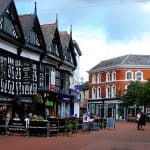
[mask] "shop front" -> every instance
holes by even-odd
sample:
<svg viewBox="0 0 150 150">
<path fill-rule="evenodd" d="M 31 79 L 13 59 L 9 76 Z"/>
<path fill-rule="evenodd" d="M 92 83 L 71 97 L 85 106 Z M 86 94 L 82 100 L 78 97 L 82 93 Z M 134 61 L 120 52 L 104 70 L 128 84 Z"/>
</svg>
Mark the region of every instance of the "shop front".
<svg viewBox="0 0 150 150">
<path fill-rule="evenodd" d="M 9 114 L 10 117 L 12 117 L 12 102 L 11 104 L 12 98 L 10 97 L 2 95 L 4 96 L 2 96 L 1 94 L 0 99 L 0 119 L 2 119 L 7 118 L 5 117 Z"/>
<path fill-rule="evenodd" d="M 117 100 L 106 100 L 102 99 L 104 100 L 89 100 L 88 103 L 88 109 L 92 112 L 90 113 L 95 114 L 101 117 L 102 118 L 112 117 L 116 119 L 116 120 L 120 120 L 125 119 L 125 114 L 126 114 L 125 110 L 122 106 L 121 103 L 122 105 L 121 101 Z"/>
<path fill-rule="evenodd" d="M 56 118 L 57 116 L 57 108 L 59 95 L 56 93 L 52 91 L 49 91 L 44 93 L 44 99 L 43 97 L 44 101 L 45 115 L 46 118 Z"/>
<path fill-rule="evenodd" d="M 58 106 L 58 117 L 62 118 L 69 117 L 70 117 L 71 111 L 70 107 L 71 103 L 71 95 L 69 94 L 60 94 Z"/>
<path fill-rule="evenodd" d="M 73 89 L 70 89 L 70 93 L 72 96 L 70 106 L 70 114 L 71 116 L 75 116 L 76 114 L 76 117 L 79 117 L 80 113 L 80 93 L 77 91 Z"/>
</svg>

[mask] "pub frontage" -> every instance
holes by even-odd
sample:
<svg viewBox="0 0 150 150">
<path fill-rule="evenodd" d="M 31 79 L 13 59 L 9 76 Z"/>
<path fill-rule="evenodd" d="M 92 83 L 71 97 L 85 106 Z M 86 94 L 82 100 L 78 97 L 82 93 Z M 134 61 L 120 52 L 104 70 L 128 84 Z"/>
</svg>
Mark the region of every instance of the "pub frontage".
<svg viewBox="0 0 150 150">
<path fill-rule="evenodd" d="M 7 115 L 11 118 L 14 118 L 15 114 L 18 114 L 21 119 L 24 119 L 27 115 L 32 114 L 38 115 L 44 118 L 59 118 L 69 117 L 73 114 L 71 110 L 74 101 L 72 100 L 74 96 L 70 91 L 70 76 L 72 76 L 72 73 L 76 67 L 76 63 L 74 49 L 72 39 L 72 28 L 69 36 L 69 34 L 61 39 L 59 30 L 58 29 L 58 20 L 56 15 L 56 22 L 53 24 L 40 25 L 36 10 L 36 2 L 35 5 L 35 9 L 33 14 L 18 15 L 14 1 L 12 0 L 4 1 L 6 0 L 1 0 L 0 7 L 1 10 L 0 15 L 0 118 L 6 118 Z"/>
</svg>

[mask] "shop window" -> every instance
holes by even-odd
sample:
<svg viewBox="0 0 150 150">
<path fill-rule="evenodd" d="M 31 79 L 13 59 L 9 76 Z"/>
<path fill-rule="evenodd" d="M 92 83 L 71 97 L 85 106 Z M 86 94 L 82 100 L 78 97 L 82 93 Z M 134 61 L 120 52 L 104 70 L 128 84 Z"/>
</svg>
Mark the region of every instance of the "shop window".
<svg viewBox="0 0 150 150">
<path fill-rule="evenodd" d="M 61 75 L 61 89 L 62 93 L 68 93 L 69 91 L 70 83 L 69 78 L 70 80 L 69 75 L 70 74 L 66 72 L 62 72 Z"/>
</svg>

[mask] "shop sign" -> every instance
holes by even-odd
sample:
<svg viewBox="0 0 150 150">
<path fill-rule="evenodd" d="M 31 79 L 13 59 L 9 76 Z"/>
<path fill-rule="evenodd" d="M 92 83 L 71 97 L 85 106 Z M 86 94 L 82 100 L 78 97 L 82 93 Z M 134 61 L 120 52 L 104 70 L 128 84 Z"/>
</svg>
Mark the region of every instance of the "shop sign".
<svg viewBox="0 0 150 150">
<path fill-rule="evenodd" d="M 80 93 L 75 90 L 71 89 L 70 90 L 70 94 L 73 95 L 75 101 L 76 99 L 76 101 L 80 100 Z"/>
<path fill-rule="evenodd" d="M 51 71 L 51 77 L 50 90 L 55 90 L 55 72 L 53 71 Z"/>
<path fill-rule="evenodd" d="M 21 97 L 20 100 L 21 102 L 28 103 L 32 103 L 32 98 L 30 97 Z"/>
<path fill-rule="evenodd" d="M 54 102 L 52 101 L 48 101 L 50 100 L 46 99 L 45 104 L 45 106 L 51 107 L 54 106 Z"/>
<path fill-rule="evenodd" d="M 13 120 L 10 120 L 9 123 L 9 131 L 14 132 L 22 132 L 20 131 L 24 132 L 25 130 L 25 122 Z"/>
<path fill-rule="evenodd" d="M 60 100 L 65 101 L 70 101 L 70 96 L 66 95 L 61 95 L 60 98 Z"/>
<path fill-rule="evenodd" d="M 83 90 L 83 86 L 81 85 L 75 85 L 74 88 L 75 90 L 79 91 Z"/>
</svg>

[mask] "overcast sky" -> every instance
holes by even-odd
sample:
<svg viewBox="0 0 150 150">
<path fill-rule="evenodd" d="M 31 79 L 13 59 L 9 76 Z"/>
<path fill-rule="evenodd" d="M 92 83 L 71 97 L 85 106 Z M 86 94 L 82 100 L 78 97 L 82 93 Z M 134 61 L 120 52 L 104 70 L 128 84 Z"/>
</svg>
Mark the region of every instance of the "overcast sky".
<svg viewBox="0 0 150 150">
<path fill-rule="evenodd" d="M 60 31 L 65 30 L 69 32 L 71 23 L 73 27 L 73 39 L 77 41 L 81 50 L 83 54 L 80 59 L 80 76 L 84 78 L 84 82 L 88 80 L 88 74 L 85 72 L 90 69 L 98 63 L 103 60 L 111 58 L 128 54 L 150 54 L 150 0 L 37 0 L 37 10 L 39 19 L 41 24 L 48 23 L 55 23 L 56 14 L 58 14 L 59 29 Z M 19 14 L 34 13 L 34 0 L 15 0 L 17 8 Z"/>
</svg>

